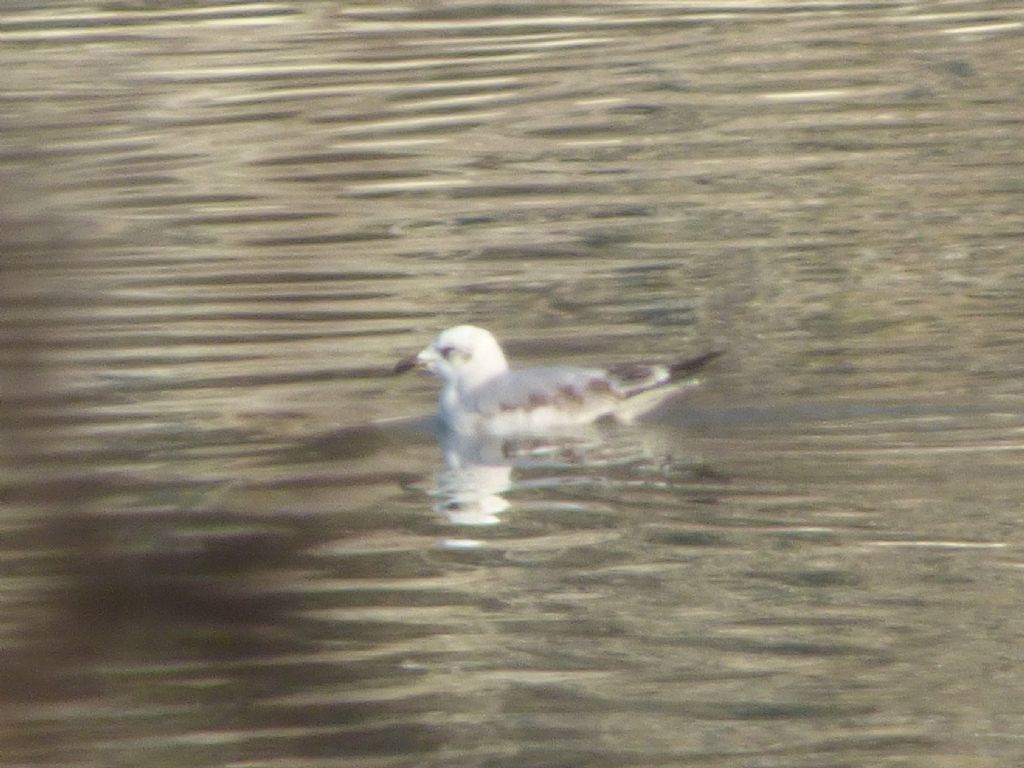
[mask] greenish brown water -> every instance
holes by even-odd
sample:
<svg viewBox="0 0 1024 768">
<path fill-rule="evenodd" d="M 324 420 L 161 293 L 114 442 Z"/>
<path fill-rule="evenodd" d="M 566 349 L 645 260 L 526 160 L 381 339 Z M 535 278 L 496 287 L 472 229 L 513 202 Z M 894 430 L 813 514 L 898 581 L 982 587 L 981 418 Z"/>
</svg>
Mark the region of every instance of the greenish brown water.
<svg viewBox="0 0 1024 768">
<path fill-rule="evenodd" d="M 10 4 L 0 17 L 0 230 L 1 488 L 0 509 L 0 763 L 14 765 L 349 766 L 1005 766 L 1024 760 L 1022 496 L 1024 321 L 1022 10 L 1010 3 L 362 3 Z M 700 391 L 641 425 L 554 444 L 442 446 L 426 424 L 436 391 L 428 380 L 390 376 L 392 363 L 458 321 L 490 327 L 520 364 L 619 362 L 725 348 Z"/>
</svg>

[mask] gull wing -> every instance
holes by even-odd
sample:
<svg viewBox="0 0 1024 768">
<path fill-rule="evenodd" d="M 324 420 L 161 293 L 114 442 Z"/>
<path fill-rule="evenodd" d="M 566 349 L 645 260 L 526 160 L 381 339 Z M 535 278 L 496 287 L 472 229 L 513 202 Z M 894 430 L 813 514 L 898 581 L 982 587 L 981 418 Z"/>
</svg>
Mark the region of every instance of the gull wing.
<svg viewBox="0 0 1024 768">
<path fill-rule="evenodd" d="M 723 352 L 715 350 L 692 358 L 688 358 L 666 366 L 654 365 L 620 366 L 610 369 L 610 373 L 618 373 L 621 388 L 625 391 L 625 399 L 616 411 L 616 415 L 620 420 L 628 422 L 644 415 L 671 398 L 680 396 L 691 391 L 699 386 L 700 380 L 694 375 L 710 362 L 720 356 Z"/>
<path fill-rule="evenodd" d="M 615 402 L 623 397 L 603 370 L 566 367 L 520 369 L 509 371 L 485 383 L 472 393 L 471 408 L 486 416 L 494 416 L 502 413 L 535 411 L 545 408 L 553 408 L 568 413 L 611 412 Z"/>
<path fill-rule="evenodd" d="M 607 370 L 569 367 L 552 367 L 511 370 L 488 381 L 473 391 L 462 395 L 464 406 L 486 418 L 548 416 L 542 420 L 583 423 L 614 413 L 628 420 L 642 414 L 676 392 L 693 386 L 692 375 L 721 353 L 713 352 L 670 365 L 653 365 L 638 363 L 611 366 Z"/>
</svg>

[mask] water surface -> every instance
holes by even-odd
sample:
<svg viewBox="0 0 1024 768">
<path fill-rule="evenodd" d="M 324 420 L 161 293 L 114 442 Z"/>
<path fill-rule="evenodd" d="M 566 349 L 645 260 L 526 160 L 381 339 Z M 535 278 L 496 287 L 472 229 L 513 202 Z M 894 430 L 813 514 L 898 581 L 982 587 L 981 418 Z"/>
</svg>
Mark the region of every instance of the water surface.
<svg viewBox="0 0 1024 768">
<path fill-rule="evenodd" d="M 0 20 L 0 110 L 3 495 L 0 510 L 0 752 L 11 765 L 365 766 L 714 766 L 1014 765 L 1023 759 L 1021 461 L 1024 444 L 1024 318 L 1021 10 L 1009 3 L 766 3 L 254 4 L 12 4 Z M 605 428 L 580 440 L 470 446 L 455 472 L 428 420 L 437 389 L 426 379 L 392 377 L 393 362 L 460 321 L 488 326 L 522 365 L 612 363 L 726 349 L 698 392 L 636 428 Z"/>
</svg>

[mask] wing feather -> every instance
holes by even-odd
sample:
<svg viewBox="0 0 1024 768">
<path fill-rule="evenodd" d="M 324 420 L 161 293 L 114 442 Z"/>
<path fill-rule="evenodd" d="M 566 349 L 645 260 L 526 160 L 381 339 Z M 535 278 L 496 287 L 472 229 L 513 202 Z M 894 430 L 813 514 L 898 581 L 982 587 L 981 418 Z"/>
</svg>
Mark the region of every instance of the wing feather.
<svg viewBox="0 0 1024 768">
<path fill-rule="evenodd" d="M 487 416 L 516 410 L 530 411 L 549 406 L 573 410 L 585 409 L 602 401 L 614 401 L 622 396 L 602 370 L 564 367 L 511 370 L 479 386 L 471 395 L 475 410 Z"/>
<path fill-rule="evenodd" d="M 487 418 L 500 417 L 511 419 L 530 418 L 538 411 L 544 411 L 550 419 L 550 409 L 561 412 L 571 421 L 591 420 L 608 414 L 619 413 L 628 418 L 644 412 L 674 391 L 693 388 L 693 374 L 721 353 L 711 352 L 671 365 L 653 365 L 637 363 L 615 365 L 605 369 L 562 367 L 529 368 L 507 371 L 460 395 L 467 409 Z"/>
</svg>

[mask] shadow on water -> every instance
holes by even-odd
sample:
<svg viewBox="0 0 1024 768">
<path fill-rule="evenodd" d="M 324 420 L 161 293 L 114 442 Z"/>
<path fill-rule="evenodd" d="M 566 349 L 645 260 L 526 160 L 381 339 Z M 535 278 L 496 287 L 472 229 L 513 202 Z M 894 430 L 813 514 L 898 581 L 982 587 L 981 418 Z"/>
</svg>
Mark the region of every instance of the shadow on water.
<svg viewBox="0 0 1024 768">
<path fill-rule="evenodd" d="M 0 111 L 0 430 L 0 756 L 10 765 L 383 766 L 1020 764 L 1024 633 L 1020 521 L 1024 278 L 1020 266 L 1020 12 L 998 3 L 787 5 L 720 4 L 342 5 L 14 4 L 0 20 L 6 86 Z M 389 363 L 442 328 L 468 319 L 494 328 L 524 365 L 616 363 L 723 344 L 730 352 L 692 401 L 643 425 L 559 443 L 447 445 L 428 428 L 434 388 L 385 376 Z"/>
</svg>

